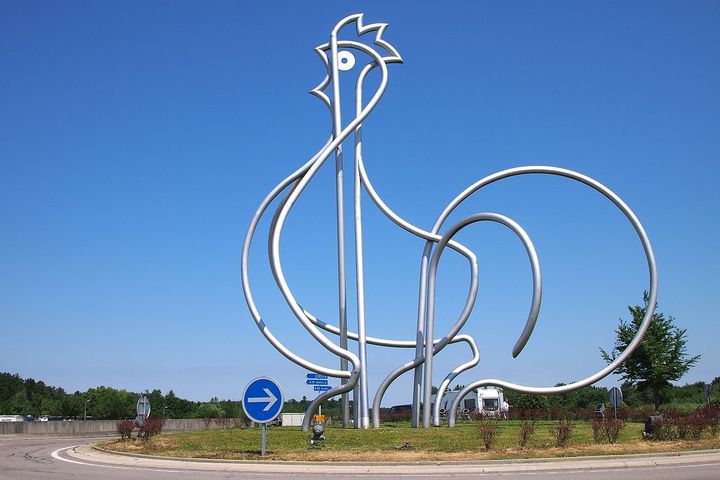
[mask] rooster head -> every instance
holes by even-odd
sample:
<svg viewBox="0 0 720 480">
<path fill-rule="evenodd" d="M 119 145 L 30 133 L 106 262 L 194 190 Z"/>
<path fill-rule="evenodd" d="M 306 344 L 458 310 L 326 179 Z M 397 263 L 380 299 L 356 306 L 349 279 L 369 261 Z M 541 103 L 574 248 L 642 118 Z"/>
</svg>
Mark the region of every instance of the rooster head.
<svg viewBox="0 0 720 480">
<path fill-rule="evenodd" d="M 324 63 L 327 73 L 322 82 L 309 92 L 322 100 L 332 112 L 334 105 L 338 104 L 340 73 L 354 70 L 361 71 L 366 68 L 369 70 L 380 66 L 385 76 L 385 65 L 393 63 L 403 63 L 402 58 L 396 49 L 382 37 L 389 24 L 381 23 L 364 24 L 363 14 L 353 14 L 342 19 L 333 28 L 330 41 L 315 48 L 316 52 Z M 326 92 L 327 88 L 333 81 L 337 84 L 330 95 Z"/>
</svg>

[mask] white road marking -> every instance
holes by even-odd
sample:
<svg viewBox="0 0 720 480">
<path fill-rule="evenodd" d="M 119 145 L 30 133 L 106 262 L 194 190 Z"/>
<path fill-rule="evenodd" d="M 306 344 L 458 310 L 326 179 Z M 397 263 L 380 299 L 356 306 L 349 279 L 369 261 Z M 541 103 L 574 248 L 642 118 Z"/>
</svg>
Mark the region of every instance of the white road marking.
<svg viewBox="0 0 720 480">
<path fill-rule="evenodd" d="M 556 475 L 562 472 L 568 473 L 573 472 L 596 473 L 642 471 L 662 470 L 684 468 L 704 467 L 717 466 L 718 462 L 706 462 L 702 463 L 672 464 L 664 464 L 646 465 L 599 467 L 594 466 L 590 467 L 551 468 L 546 470 L 522 471 L 504 471 L 484 466 L 487 470 L 474 471 L 468 474 L 479 476 L 505 476 Z M 79 446 L 78 444 L 66 447 L 60 448 L 51 453 L 52 458 L 65 462 L 80 465 L 112 469 L 146 471 L 170 473 L 197 473 L 208 474 L 231 473 L 244 476 L 249 475 L 273 477 L 286 472 L 240 471 L 234 471 L 230 469 L 222 470 L 206 470 L 182 469 L 178 470 L 143 467 L 110 465 L 97 463 L 89 463 L 62 457 L 60 453 Z M 405 477 L 416 477 L 435 478 L 453 476 L 445 472 L 416 472 L 412 473 L 400 472 L 393 472 L 392 476 Z M 385 478 L 391 473 L 385 472 L 368 470 L 362 472 L 354 471 L 353 476 L 368 478 Z M 295 474 L 303 473 L 299 469 Z M 343 472 L 337 472 L 334 474 L 343 474 Z"/>
<path fill-rule="evenodd" d="M 173 470 L 137 467 L 100 464 L 88 463 L 70 459 L 64 458 L 59 453 L 80 446 L 78 445 L 74 445 L 72 446 L 59 448 L 51 453 L 51 456 L 57 460 L 69 463 L 94 467 L 127 470 L 139 470 L 172 473 L 182 473 L 182 470 Z"/>
</svg>

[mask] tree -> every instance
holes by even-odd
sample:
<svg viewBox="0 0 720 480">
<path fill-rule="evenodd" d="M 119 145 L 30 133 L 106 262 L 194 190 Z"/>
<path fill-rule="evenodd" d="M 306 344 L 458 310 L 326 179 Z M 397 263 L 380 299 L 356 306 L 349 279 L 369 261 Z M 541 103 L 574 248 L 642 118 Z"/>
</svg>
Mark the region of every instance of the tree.
<svg viewBox="0 0 720 480">
<path fill-rule="evenodd" d="M 151 392 L 147 391 L 144 394 L 147 396 L 151 406 L 151 413 L 155 416 L 163 418 L 167 418 L 167 414 L 165 402 L 164 397 L 159 389 L 155 389 Z"/>
<path fill-rule="evenodd" d="M 222 416 L 222 411 L 218 403 L 211 400 L 210 402 L 202 403 L 196 408 L 195 414 L 197 418 L 217 418 Z"/>
<path fill-rule="evenodd" d="M 634 408 L 638 408 L 643 407 L 645 403 L 641 396 L 638 392 L 636 387 L 632 382 L 624 381 L 620 387 L 623 397 L 623 403 L 629 407 Z"/>
<path fill-rule="evenodd" d="M 83 417 L 85 403 L 79 391 L 72 395 L 66 395 L 62 400 L 60 404 L 61 415 L 66 418 L 70 418 L 74 417 L 79 418 Z"/>
<path fill-rule="evenodd" d="M 48 397 L 44 397 L 41 401 L 40 411 L 39 413 L 44 416 L 57 416 L 60 412 L 60 403 Z"/>
<path fill-rule="evenodd" d="M 548 407 L 552 409 L 573 410 L 583 408 L 593 408 L 599 403 L 604 403 L 608 397 L 608 391 L 606 387 L 587 386 L 580 389 L 565 393 L 552 395 L 547 398 Z M 558 383 L 554 386 L 562 386 L 566 383 Z"/>
<path fill-rule="evenodd" d="M 185 399 L 179 398 L 175 395 L 174 391 L 170 390 L 165 396 L 163 400 L 163 404 L 166 409 L 165 413 L 167 418 L 192 418 L 196 417 L 195 412 L 196 407 L 195 403 Z"/>
<path fill-rule="evenodd" d="M 137 394 L 128 392 L 124 390 L 119 390 L 109 387 L 101 386 L 87 390 L 85 396 L 88 401 L 88 415 L 91 415 L 93 419 L 110 419 L 117 420 L 131 418 L 135 418 L 136 410 L 136 402 L 138 398 Z"/>
<path fill-rule="evenodd" d="M 542 395 L 529 395 L 529 394 L 506 390 L 505 396 L 512 408 L 519 410 L 547 410 L 549 406 L 547 397 Z"/>
<path fill-rule="evenodd" d="M 672 382 L 679 379 L 699 360 L 700 355 L 689 357 L 686 348 L 687 340 L 686 329 L 680 329 L 674 325 L 675 318 L 671 316 L 666 317 L 656 309 L 643 340 L 635 352 L 615 371 L 622 379 L 635 386 L 642 397 L 653 402 L 657 409 L 666 397 Z M 643 296 L 645 306 L 627 306 L 632 318 L 628 323 L 622 318 L 616 332 L 615 344 L 610 354 L 600 347 L 602 357 L 608 364 L 615 360 L 629 345 L 637 332 L 648 308 L 649 296 L 646 291 Z"/>
<path fill-rule="evenodd" d="M 26 392 L 24 388 L 22 388 L 11 397 L 7 403 L 7 409 L 10 414 L 19 415 L 31 415 L 34 413 L 32 405 L 27 396 Z"/>
</svg>

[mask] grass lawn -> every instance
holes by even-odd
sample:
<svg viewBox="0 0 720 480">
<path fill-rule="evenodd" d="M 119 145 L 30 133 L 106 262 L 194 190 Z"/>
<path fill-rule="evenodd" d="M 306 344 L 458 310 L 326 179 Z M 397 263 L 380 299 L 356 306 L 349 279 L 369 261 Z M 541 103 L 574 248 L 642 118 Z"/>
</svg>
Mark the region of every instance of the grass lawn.
<svg viewBox="0 0 720 480">
<path fill-rule="evenodd" d="M 309 433 L 301 432 L 299 427 L 268 427 L 267 432 L 267 456 L 260 457 L 261 428 L 207 430 L 159 435 L 148 442 L 136 441 L 114 441 L 103 443 L 101 447 L 110 450 L 144 454 L 187 458 L 191 457 L 217 459 L 319 461 L 410 461 L 469 460 L 556 457 L 571 456 L 640 453 L 720 448 L 720 438 L 706 438 L 696 441 L 651 442 L 642 439 L 642 423 L 628 423 L 622 432 L 618 444 L 594 444 L 591 426 L 586 422 L 573 423 L 574 431 L 570 445 L 564 448 L 556 448 L 554 438 L 550 432 L 551 421 L 538 421 L 535 433 L 526 448 L 518 448 L 519 421 L 502 421 L 496 443 L 490 451 L 485 451 L 474 422 L 460 423 L 453 429 L 438 427 L 426 430 L 410 428 L 409 423 L 386 423 L 381 428 L 367 430 L 347 429 L 331 426 L 326 427 L 326 439 L 322 448 L 310 448 L 308 441 Z M 408 443 L 412 449 L 398 449 Z"/>
</svg>

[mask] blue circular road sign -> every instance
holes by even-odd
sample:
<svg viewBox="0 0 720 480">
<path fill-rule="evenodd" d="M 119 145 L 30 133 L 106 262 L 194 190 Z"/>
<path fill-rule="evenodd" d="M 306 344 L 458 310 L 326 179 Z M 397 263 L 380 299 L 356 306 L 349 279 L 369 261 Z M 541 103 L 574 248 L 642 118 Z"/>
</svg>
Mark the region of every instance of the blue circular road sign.
<svg viewBox="0 0 720 480">
<path fill-rule="evenodd" d="M 275 419 L 281 412 L 284 400 L 280 385 L 273 379 L 266 377 L 262 377 L 252 380 L 246 387 L 243 395 L 242 406 L 247 416 L 253 421 L 260 423 L 266 423 Z"/>
</svg>

